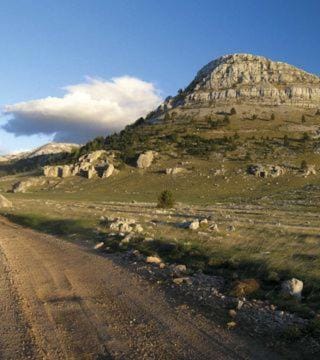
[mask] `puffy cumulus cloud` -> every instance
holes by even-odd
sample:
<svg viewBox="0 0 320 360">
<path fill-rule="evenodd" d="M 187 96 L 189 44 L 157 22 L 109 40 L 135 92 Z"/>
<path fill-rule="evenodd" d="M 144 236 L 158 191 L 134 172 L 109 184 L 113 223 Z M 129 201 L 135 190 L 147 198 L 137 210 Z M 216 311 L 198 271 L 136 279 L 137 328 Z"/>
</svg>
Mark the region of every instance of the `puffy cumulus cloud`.
<svg viewBox="0 0 320 360">
<path fill-rule="evenodd" d="M 107 81 L 91 78 L 87 78 L 85 83 L 65 87 L 66 93 L 63 97 L 51 97 L 13 104 L 5 106 L 3 113 L 9 116 L 9 120 L 2 128 L 15 135 L 54 134 L 54 141 L 84 142 L 96 136 L 109 134 L 120 130 L 140 117 L 145 115 L 161 103 L 161 98 L 158 91 L 152 83 L 146 82 L 134 77 L 122 76 Z"/>
</svg>

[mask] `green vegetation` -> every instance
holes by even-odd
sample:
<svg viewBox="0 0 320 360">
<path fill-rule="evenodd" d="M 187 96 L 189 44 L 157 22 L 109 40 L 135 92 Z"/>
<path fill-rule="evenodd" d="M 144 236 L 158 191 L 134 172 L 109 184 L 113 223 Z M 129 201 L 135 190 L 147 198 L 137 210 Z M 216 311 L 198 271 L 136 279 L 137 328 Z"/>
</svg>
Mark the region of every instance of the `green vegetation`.
<svg viewBox="0 0 320 360">
<path fill-rule="evenodd" d="M 308 165 L 306 160 L 302 160 L 300 167 L 301 170 L 304 171 L 308 169 Z"/>
<path fill-rule="evenodd" d="M 229 293 L 233 296 L 240 297 L 247 297 L 257 293 L 257 292 L 260 288 L 260 286 L 259 282 L 255 279 L 251 278 L 252 279 L 246 279 L 239 281 L 241 280 L 236 281 L 232 288 L 231 292 Z"/>
<path fill-rule="evenodd" d="M 147 255 L 157 253 L 166 261 L 186 264 L 192 270 L 200 269 L 206 273 L 223 275 L 231 284 L 236 277 L 240 285 L 247 279 L 254 279 L 261 286 L 246 295 L 250 297 L 268 299 L 282 308 L 294 311 L 308 318 L 311 310 L 320 311 L 320 255 L 318 233 L 318 200 L 320 196 L 320 189 L 317 176 L 306 186 L 304 177 L 298 177 L 288 190 L 288 177 L 269 179 L 271 185 L 267 185 L 267 180 L 247 176 L 248 184 L 239 176 L 227 183 L 221 176 L 215 180 L 220 186 L 212 186 L 212 180 L 190 174 L 175 178 L 165 175 L 161 176 L 162 182 L 159 182 L 159 174 L 149 173 L 140 176 L 140 182 L 124 168 L 116 179 L 88 181 L 80 178 L 63 180 L 63 186 L 53 190 L 35 192 L 27 194 L 8 194 L 8 198 L 14 201 L 15 207 L 9 216 L 11 220 L 38 230 L 58 235 L 69 241 L 89 240 L 98 241 L 105 240 L 112 251 L 123 251 L 131 248 L 136 249 Z M 210 237 L 202 237 L 201 232 L 209 231 L 204 228 L 198 233 L 176 227 L 189 212 L 178 206 L 157 215 L 155 205 L 144 207 L 134 204 L 130 205 L 130 200 L 153 201 L 161 191 L 160 187 L 174 190 L 177 201 L 184 201 L 187 192 L 190 203 L 212 204 L 216 201 L 225 202 L 220 205 L 189 209 L 193 217 L 199 217 L 213 215 L 220 231 L 209 233 Z M 152 231 L 154 235 L 154 241 L 146 242 L 139 237 L 124 247 L 119 246 L 121 238 L 108 236 L 108 231 L 97 224 L 101 215 L 108 216 L 133 217 L 146 229 L 150 226 L 150 217 L 144 216 L 145 212 L 152 217 L 157 216 L 159 223 Z M 279 295 L 281 281 L 294 277 L 304 281 L 303 302 L 283 298 Z M 236 221 L 235 230 L 229 233 L 230 218 Z M 103 200 L 124 201 L 123 205 L 109 204 Z M 167 199 L 172 197 L 167 195 L 160 198 L 167 204 Z M 135 189 L 131 194 L 127 189 Z M 203 167 L 207 162 L 203 159 Z"/>
<path fill-rule="evenodd" d="M 228 116 L 229 115 L 225 115 L 224 119 L 222 120 L 213 120 L 209 119 L 209 124 L 212 130 L 213 129 L 217 129 L 222 128 L 226 126 L 230 125 L 230 120 Z"/>
<path fill-rule="evenodd" d="M 16 204 L 10 218 L 15 221 L 42 231 L 53 233 L 70 240 L 73 233 L 75 239 L 107 239 L 111 251 L 121 251 L 133 247 L 145 254 L 157 253 L 167 261 L 187 264 L 190 269 L 203 271 L 210 274 L 222 274 L 235 286 L 243 289 L 243 283 L 249 279 L 259 284 L 259 288 L 247 295 L 270 300 L 283 308 L 289 309 L 308 317 L 311 309 L 320 312 L 320 275 L 319 220 L 320 178 L 318 174 L 305 178 L 298 173 L 310 164 L 320 169 L 320 159 L 315 150 L 319 147 L 319 140 L 311 138 L 306 126 L 301 124 L 301 113 L 291 117 L 269 109 L 252 117 L 252 109 L 243 109 L 237 104 L 237 112 L 216 109 L 201 113 L 195 108 L 191 112 L 180 110 L 167 112 L 159 122 L 149 122 L 155 114 L 140 119 L 117 134 L 95 139 L 71 154 L 55 159 L 50 163 L 66 163 L 75 161 L 79 156 L 95 150 L 103 149 L 115 152 L 119 174 L 106 179 L 94 179 L 89 181 L 80 177 L 48 182 L 25 194 L 7 194 Z M 159 224 L 149 232 L 154 232 L 154 241 L 147 242 L 138 238 L 126 247 L 119 247 L 120 237 L 109 237 L 107 231 L 97 224 L 97 218 L 110 210 L 108 202 L 125 202 L 125 211 L 119 211 L 116 216 L 140 216 L 145 229 L 151 228 L 150 219 L 159 215 Z M 207 237 L 173 225 L 189 214 L 188 210 L 179 210 L 179 203 L 171 210 L 157 210 L 154 201 L 164 189 L 171 189 L 159 197 L 159 207 L 171 208 L 175 201 L 190 205 L 201 205 L 201 210 L 191 208 L 192 217 L 201 217 L 205 214 L 213 216 L 221 231 L 211 233 L 205 228 L 199 232 L 208 232 Z M 305 285 L 302 303 L 279 297 L 280 282 L 293 276 L 304 281 Z M 245 174 L 249 164 L 276 165 L 285 166 L 286 174 L 277 178 L 258 178 Z M 27 167 L 11 167 L 12 172 L 29 169 L 35 172 L 0 179 L 0 191 L 9 191 L 13 182 L 28 176 L 39 174 L 41 163 Z M 160 152 L 151 167 L 142 173 L 133 166 L 138 154 L 147 149 Z M 165 168 L 181 167 L 188 171 L 174 176 L 164 174 Z M 139 208 L 129 209 L 132 201 L 154 203 L 140 212 Z M 235 221 L 236 231 L 228 232 L 228 226 Z M 314 125 L 312 115 L 308 114 L 308 126 Z M 144 219 L 142 214 L 149 211 L 149 217 Z M 0 169 L 5 172 L 9 169 L 3 165 Z M 65 209 L 60 208 L 55 204 L 62 204 Z M 45 205 L 50 200 L 54 205 Z"/>
<path fill-rule="evenodd" d="M 159 195 L 158 200 L 157 207 L 160 208 L 173 208 L 173 207 L 175 203 L 174 197 L 172 192 L 168 190 L 165 190 Z"/>
<path fill-rule="evenodd" d="M 310 139 L 310 135 L 306 132 L 305 131 L 302 135 L 302 141 L 305 142 L 309 141 Z"/>
<path fill-rule="evenodd" d="M 234 142 L 234 138 L 228 137 L 212 139 L 209 139 L 195 135 L 187 135 L 182 138 L 177 145 L 180 149 L 184 150 L 187 154 L 195 156 L 206 156 L 215 151 L 219 151 L 223 150 L 225 151 L 230 150 L 234 150 L 236 147 L 236 143 Z"/>
</svg>

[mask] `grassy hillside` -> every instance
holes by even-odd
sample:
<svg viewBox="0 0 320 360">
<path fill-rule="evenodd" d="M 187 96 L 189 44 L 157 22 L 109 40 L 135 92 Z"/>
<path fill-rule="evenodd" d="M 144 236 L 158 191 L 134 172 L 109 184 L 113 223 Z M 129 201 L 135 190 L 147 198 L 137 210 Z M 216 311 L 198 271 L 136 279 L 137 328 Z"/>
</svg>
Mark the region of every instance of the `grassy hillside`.
<svg viewBox="0 0 320 360">
<path fill-rule="evenodd" d="M 98 240 L 108 235 L 99 226 L 99 216 L 120 216 L 137 218 L 147 230 L 146 236 L 152 235 L 157 241 L 178 244 L 179 252 L 167 255 L 170 261 L 186 262 L 195 269 L 199 268 L 208 272 L 221 272 L 230 279 L 252 277 L 258 279 L 262 287 L 262 292 L 256 295 L 273 301 L 310 317 L 310 311 L 320 311 L 320 299 L 318 295 L 320 287 L 319 218 L 320 188 L 320 142 L 318 135 L 320 116 L 314 110 L 292 111 L 282 108 L 249 109 L 238 104 L 234 110 L 217 108 L 203 109 L 174 109 L 155 117 L 153 113 L 146 119 L 141 119 L 118 134 L 97 138 L 82 148 L 54 162 L 65 163 L 75 162 L 80 155 L 99 149 L 113 150 L 116 155 L 116 163 L 119 173 L 107 179 L 86 179 L 78 176 L 64 179 L 48 179 L 33 187 L 26 194 L 7 194 L 16 206 L 10 212 L 10 219 L 43 231 L 58 233 L 68 239 Z M 288 277 L 297 277 L 305 282 L 304 298 L 301 304 L 278 297 L 280 282 Z M 221 232 L 212 234 L 205 229 L 195 232 L 179 229 L 176 225 L 184 218 L 188 219 L 213 216 Z M 286 171 L 283 176 L 262 178 L 248 174 L 247 169 L 252 164 L 266 164 L 281 165 Z M 175 210 L 158 215 L 154 204 L 160 192 L 169 189 L 180 204 Z M 21 172 L 0 178 L 0 192 L 6 192 L 10 190 L 14 182 L 33 176 L 39 176 L 40 170 L 38 164 L 28 172 Z M 150 168 L 144 170 L 135 168 L 136 156 L 147 149 L 159 152 Z M 304 177 L 301 169 L 302 163 L 316 166 L 317 174 Z M 147 253 L 157 252 L 156 242 L 151 246 L 137 242 L 133 246 Z M 185 171 L 175 175 L 167 175 L 164 170 L 180 166 Z M 156 227 L 150 223 L 154 217 L 160 223 Z M 124 205 L 116 206 L 111 202 L 120 202 Z M 231 224 L 235 227 L 233 231 L 227 230 Z M 149 204 L 139 205 L 134 202 L 145 202 Z M 188 250 L 189 242 L 193 248 Z M 13 164 L 11 170 L 18 164 Z"/>
</svg>

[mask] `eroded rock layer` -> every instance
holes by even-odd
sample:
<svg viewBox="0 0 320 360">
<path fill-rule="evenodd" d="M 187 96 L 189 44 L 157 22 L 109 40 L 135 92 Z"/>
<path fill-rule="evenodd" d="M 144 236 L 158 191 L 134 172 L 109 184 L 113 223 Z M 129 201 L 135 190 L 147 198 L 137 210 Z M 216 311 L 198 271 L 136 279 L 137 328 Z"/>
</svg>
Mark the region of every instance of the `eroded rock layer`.
<svg viewBox="0 0 320 360">
<path fill-rule="evenodd" d="M 313 108 L 319 108 L 320 104 L 320 78 L 283 62 L 274 62 L 264 57 L 247 54 L 234 54 L 221 57 L 211 62 L 202 68 L 188 87 L 176 97 L 167 99 L 164 106 L 168 108 L 174 107 L 178 105 L 187 105 L 200 104 L 211 105 L 217 103 L 243 103 L 265 105 L 292 105 L 300 107 Z"/>
</svg>

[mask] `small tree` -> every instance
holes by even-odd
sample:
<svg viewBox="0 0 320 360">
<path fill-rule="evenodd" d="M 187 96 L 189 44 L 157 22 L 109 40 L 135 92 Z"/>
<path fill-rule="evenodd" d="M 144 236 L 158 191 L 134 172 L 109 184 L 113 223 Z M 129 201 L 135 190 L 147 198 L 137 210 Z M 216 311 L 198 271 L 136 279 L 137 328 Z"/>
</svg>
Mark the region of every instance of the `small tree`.
<svg viewBox="0 0 320 360">
<path fill-rule="evenodd" d="M 284 135 L 283 141 L 283 145 L 286 147 L 288 147 L 290 145 L 288 136 L 286 135 Z"/>
<path fill-rule="evenodd" d="M 238 140 L 240 137 L 238 133 L 239 132 L 235 132 L 233 138 L 235 139 L 233 140 Z"/>
<path fill-rule="evenodd" d="M 229 125 L 230 124 L 230 120 L 228 115 L 225 115 L 223 121 L 223 122 L 225 125 Z"/>
<path fill-rule="evenodd" d="M 302 136 L 302 140 L 305 142 L 310 140 L 310 136 L 309 135 L 307 132 L 304 132 Z"/>
<path fill-rule="evenodd" d="M 314 114 L 317 116 L 319 116 L 320 114 L 320 109 L 317 109 L 316 113 Z"/>
<path fill-rule="evenodd" d="M 231 108 L 230 115 L 235 115 L 236 114 L 236 110 L 233 106 L 233 108 Z"/>
<path fill-rule="evenodd" d="M 174 197 L 172 192 L 168 190 L 163 190 L 165 191 L 162 191 L 158 198 L 157 208 L 171 208 L 174 206 L 175 202 Z"/>
<path fill-rule="evenodd" d="M 302 123 L 305 123 L 306 122 L 306 118 L 305 115 L 302 115 L 301 120 Z"/>
<path fill-rule="evenodd" d="M 308 169 L 308 165 L 306 160 L 302 160 L 300 167 L 302 171 L 304 171 Z"/>
<path fill-rule="evenodd" d="M 256 120 L 257 119 L 257 115 L 255 114 L 252 115 L 252 120 Z"/>
<path fill-rule="evenodd" d="M 252 157 L 250 152 L 247 152 L 244 159 L 246 161 L 252 161 Z"/>
<path fill-rule="evenodd" d="M 272 113 L 270 119 L 270 120 L 274 121 L 272 120 L 275 120 L 275 115 L 276 114 Z"/>
<path fill-rule="evenodd" d="M 167 112 L 166 112 L 164 117 L 164 121 L 167 121 L 171 119 L 169 118 L 171 118 L 169 113 Z"/>
</svg>

